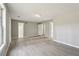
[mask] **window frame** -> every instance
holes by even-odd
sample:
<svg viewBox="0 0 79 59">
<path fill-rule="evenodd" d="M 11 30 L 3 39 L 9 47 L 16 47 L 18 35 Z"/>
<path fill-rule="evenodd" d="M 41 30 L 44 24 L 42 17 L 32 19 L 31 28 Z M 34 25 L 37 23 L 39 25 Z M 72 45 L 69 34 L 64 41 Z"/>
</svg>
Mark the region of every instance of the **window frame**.
<svg viewBox="0 0 79 59">
<path fill-rule="evenodd" d="M 1 17 L 2 21 L 1 19 L 2 26 L 1 24 L 2 30 L 2 41 L 3 41 L 1 45 L 0 46 L 0 50 L 3 48 L 6 43 L 6 9 L 3 3 L 0 3 L 1 9 Z"/>
</svg>

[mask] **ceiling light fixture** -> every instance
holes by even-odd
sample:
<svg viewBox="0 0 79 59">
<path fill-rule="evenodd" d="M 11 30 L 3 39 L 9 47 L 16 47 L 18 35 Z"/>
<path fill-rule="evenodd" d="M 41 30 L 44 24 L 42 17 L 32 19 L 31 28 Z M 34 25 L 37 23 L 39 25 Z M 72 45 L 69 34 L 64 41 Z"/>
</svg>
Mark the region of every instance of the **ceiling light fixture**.
<svg viewBox="0 0 79 59">
<path fill-rule="evenodd" d="M 35 17 L 40 17 L 40 15 L 39 14 L 35 14 Z"/>
</svg>

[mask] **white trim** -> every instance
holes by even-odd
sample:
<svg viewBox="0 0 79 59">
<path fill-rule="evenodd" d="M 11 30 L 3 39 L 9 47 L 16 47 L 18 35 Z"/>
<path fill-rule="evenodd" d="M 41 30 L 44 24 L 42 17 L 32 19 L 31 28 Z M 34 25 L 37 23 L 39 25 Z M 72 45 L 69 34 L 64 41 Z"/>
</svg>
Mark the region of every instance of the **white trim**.
<svg viewBox="0 0 79 59">
<path fill-rule="evenodd" d="M 0 47 L 0 52 L 1 52 L 6 44 L 6 9 L 3 3 L 0 3 L 2 10 L 2 20 L 3 24 L 2 22 L 3 30 L 3 34 L 4 38 L 3 36 L 3 42 L 1 46 Z"/>
<path fill-rule="evenodd" d="M 0 3 L 2 9 L 6 9 L 3 3 Z"/>
<path fill-rule="evenodd" d="M 2 22 L 3 30 L 3 37 L 4 35 L 3 39 L 3 43 L 1 47 L 0 46 L 0 50 L 3 46 L 4 44 L 5 46 L 6 40 L 5 42 L 6 38 L 6 10 L 4 4 L 0 4 L 2 9 L 2 20 L 3 24 Z"/>
<path fill-rule="evenodd" d="M 77 46 L 66 43 L 56 40 L 53 40 L 56 42 L 67 45 L 72 47 L 77 48 L 79 49 L 79 46 Z"/>
</svg>

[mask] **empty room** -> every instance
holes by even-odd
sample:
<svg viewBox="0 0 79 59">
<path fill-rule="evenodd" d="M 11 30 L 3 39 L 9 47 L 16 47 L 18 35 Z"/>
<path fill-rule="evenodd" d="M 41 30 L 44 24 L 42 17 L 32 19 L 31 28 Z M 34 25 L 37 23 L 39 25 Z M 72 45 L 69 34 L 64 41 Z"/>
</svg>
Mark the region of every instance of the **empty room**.
<svg viewBox="0 0 79 59">
<path fill-rule="evenodd" d="M 79 27 L 78 29 L 79 25 L 79 3 L 4 3 L 0 4 L 0 56 L 79 56 Z"/>
</svg>

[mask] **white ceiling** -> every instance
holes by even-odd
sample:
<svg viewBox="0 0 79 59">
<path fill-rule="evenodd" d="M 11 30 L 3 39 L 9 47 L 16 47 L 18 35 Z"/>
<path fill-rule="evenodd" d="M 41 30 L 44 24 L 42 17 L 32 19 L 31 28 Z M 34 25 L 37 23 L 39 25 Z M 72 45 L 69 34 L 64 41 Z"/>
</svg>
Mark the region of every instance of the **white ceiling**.
<svg viewBox="0 0 79 59">
<path fill-rule="evenodd" d="M 7 6 L 8 4 L 8 8 L 12 19 L 21 20 L 30 21 L 34 22 L 38 22 L 47 20 L 54 19 L 54 17 L 64 14 L 67 12 L 71 12 L 72 10 L 72 12 L 78 10 L 79 10 L 79 4 L 73 4 L 75 3 L 70 4 L 72 3 L 68 4 L 64 3 L 66 4 L 62 3 L 64 4 L 61 3 L 61 4 L 56 3 L 58 4 L 54 3 L 8 3 Z M 40 16 L 41 17 L 37 17 L 34 15 L 39 14 Z M 21 17 L 18 17 L 19 16 Z"/>
</svg>

